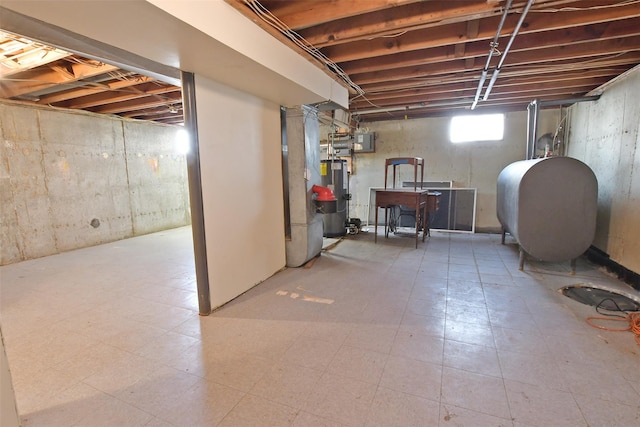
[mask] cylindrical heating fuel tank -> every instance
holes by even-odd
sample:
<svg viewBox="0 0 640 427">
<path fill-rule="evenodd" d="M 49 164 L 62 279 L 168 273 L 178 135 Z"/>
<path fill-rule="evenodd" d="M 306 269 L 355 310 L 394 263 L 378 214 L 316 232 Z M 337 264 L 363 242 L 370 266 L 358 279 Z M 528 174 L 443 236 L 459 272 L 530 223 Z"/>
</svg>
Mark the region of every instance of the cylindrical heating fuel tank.
<svg viewBox="0 0 640 427">
<path fill-rule="evenodd" d="M 504 168 L 498 176 L 497 185 L 497 215 L 504 231 L 508 232 L 518 241 L 521 250 L 533 257 L 543 261 L 556 262 L 574 260 L 590 247 L 595 234 L 597 207 L 597 180 L 592 170 L 584 163 L 576 159 L 568 157 L 549 157 L 540 159 L 517 161 Z M 524 254 L 521 252 L 521 268 Z"/>
</svg>

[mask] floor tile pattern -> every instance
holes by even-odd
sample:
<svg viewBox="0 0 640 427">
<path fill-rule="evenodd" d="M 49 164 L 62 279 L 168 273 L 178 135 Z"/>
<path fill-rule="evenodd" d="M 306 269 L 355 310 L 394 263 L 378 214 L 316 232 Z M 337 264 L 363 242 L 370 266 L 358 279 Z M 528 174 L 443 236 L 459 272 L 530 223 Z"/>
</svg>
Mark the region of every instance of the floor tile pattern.
<svg viewBox="0 0 640 427">
<path fill-rule="evenodd" d="M 415 250 L 413 238 L 380 235 L 376 245 L 371 231 L 347 237 L 321 254 L 310 268 L 285 269 L 207 317 L 198 316 L 190 228 L 181 228 L 11 265 L 0 268 L 1 325 L 22 421 L 25 426 L 234 426 L 404 426 L 546 426 L 640 426 L 640 351 L 631 333 L 602 331 L 588 326 L 584 319 L 596 311 L 561 295 L 557 290 L 568 284 L 593 283 L 630 288 L 586 260 L 578 259 L 577 275 L 569 275 L 569 263 L 540 263 L 528 260 L 523 271 L 518 271 L 518 249 L 512 240 L 502 246 L 499 235 L 434 233 Z"/>
</svg>

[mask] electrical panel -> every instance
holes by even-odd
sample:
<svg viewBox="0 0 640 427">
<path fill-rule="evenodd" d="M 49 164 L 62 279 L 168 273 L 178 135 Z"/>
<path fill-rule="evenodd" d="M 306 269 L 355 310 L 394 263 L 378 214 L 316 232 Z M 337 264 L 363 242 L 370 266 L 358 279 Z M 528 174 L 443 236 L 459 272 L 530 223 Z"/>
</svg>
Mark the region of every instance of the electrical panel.
<svg viewBox="0 0 640 427">
<path fill-rule="evenodd" d="M 357 153 L 366 153 L 375 152 L 375 137 L 374 133 L 355 133 L 353 140 L 353 151 Z"/>
<path fill-rule="evenodd" d="M 320 145 L 320 152 L 321 158 L 338 157 L 350 157 L 354 151 L 349 147 L 341 148 L 337 148 L 333 147 L 331 153 L 329 153 L 329 145 Z"/>
<path fill-rule="evenodd" d="M 321 156 L 348 157 L 355 153 L 370 153 L 375 152 L 375 133 L 356 133 L 353 135 L 346 133 L 340 133 L 338 134 L 330 134 L 328 144 L 321 144 Z"/>
</svg>

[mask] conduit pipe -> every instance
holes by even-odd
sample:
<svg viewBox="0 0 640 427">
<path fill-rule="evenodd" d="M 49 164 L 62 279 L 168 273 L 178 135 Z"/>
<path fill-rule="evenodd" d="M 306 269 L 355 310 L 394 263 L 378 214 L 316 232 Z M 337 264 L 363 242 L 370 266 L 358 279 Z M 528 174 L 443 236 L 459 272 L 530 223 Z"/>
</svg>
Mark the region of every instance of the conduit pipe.
<svg viewBox="0 0 640 427">
<path fill-rule="evenodd" d="M 473 103 L 472 102 L 471 110 L 475 109 L 480 97 L 481 91 L 487 76 L 490 63 L 492 57 L 498 43 L 498 40 L 512 2 L 512 0 L 508 0 L 503 13 L 497 30 L 493 40 L 491 44 L 485 67 L 484 67 L 478 86 Z"/>
<path fill-rule="evenodd" d="M 525 7 L 519 20 L 513 32 L 505 49 L 502 53 L 500 60 L 497 66 L 494 70 L 492 77 L 483 97 L 483 101 L 487 100 L 492 88 L 496 81 L 501 68 L 507 55 L 509 50 L 519 31 L 530 8 L 536 0 L 529 0 Z"/>
<path fill-rule="evenodd" d="M 600 97 L 600 95 L 592 95 L 594 96 L 575 97 L 556 100 L 542 101 L 535 99 L 527 106 L 528 119 L 527 124 L 527 137 L 526 160 L 534 159 L 535 154 L 535 145 L 537 140 L 538 126 L 538 120 L 539 112 L 541 107 L 558 106 L 568 106 L 580 102 L 597 101 Z"/>
<path fill-rule="evenodd" d="M 593 96 L 576 97 L 570 98 L 566 98 L 558 100 L 540 101 L 539 103 L 541 107 L 556 106 L 563 106 L 572 104 L 580 102 L 595 101 L 599 99 L 601 95 L 591 95 Z"/>
<path fill-rule="evenodd" d="M 396 107 L 380 108 L 365 110 L 356 111 L 352 114 L 362 115 L 375 114 L 377 113 L 390 112 L 406 111 L 430 107 L 451 106 L 453 105 L 466 104 L 470 101 L 470 97 L 465 99 L 451 101 L 433 102 L 422 103 L 414 105 L 400 106 Z"/>
<path fill-rule="evenodd" d="M 527 107 L 527 141 L 526 154 L 525 159 L 528 160 L 532 159 L 534 154 L 535 148 L 535 143 L 537 139 L 537 127 L 538 123 L 539 109 L 540 105 L 538 100 L 534 99 Z"/>
</svg>

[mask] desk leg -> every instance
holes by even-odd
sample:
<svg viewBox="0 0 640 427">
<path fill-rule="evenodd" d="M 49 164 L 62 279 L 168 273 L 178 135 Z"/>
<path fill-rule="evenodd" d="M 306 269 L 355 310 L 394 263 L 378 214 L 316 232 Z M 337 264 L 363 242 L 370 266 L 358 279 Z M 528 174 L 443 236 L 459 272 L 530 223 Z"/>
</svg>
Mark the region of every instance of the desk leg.
<svg viewBox="0 0 640 427">
<path fill-rule="evenodd" d="M 419 229 L 420 209 L 420 197 L 416 197 L 415 215 L 416 220 L 415 225 L 415 246 L 417 250 L 418 244 Z"/>
<path fill-rule="evenodd" d="M 378 211 L 379 209 L 377 205 L 375 207 L 375 211 L 374 232 L 374 243 L 377 243 L 377 236 L 378 218 Z"/>
<path fill-rule="evenodd" d="M 388 209 L 389 209 L 386 205 L 385 208 L 385 219 L 384 226 L 385 238 L 388 238 L 388 232 L 389 234 L 388 227 Z"/>
<path fill-rule="evenodd" d="M 426 201 L 423 210 L 423 233 L 422 240 L 424 243 L 425 237 L 429 232 L 430 234 L 429 227 L 429 215 L 427 207 L 428 203 Z"/>
</svg>

